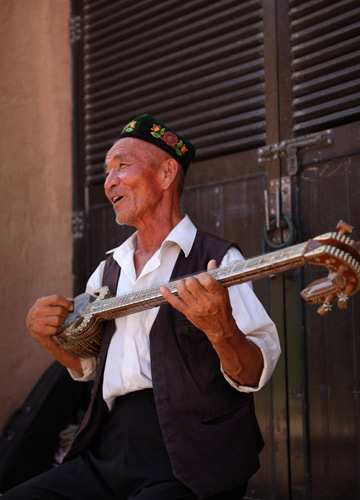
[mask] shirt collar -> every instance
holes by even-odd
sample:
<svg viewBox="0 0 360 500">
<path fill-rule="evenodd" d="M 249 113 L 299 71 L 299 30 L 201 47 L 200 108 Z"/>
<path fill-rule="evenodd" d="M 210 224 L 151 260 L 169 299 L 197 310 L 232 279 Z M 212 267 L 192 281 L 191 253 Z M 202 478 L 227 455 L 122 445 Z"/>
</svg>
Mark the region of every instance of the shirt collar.
<svg viewBox="0 0 360 500">
<path fill-rule="evenodd" d="M 192 248 L 196 235 L 197 230 L 188 215 L 185 215 L 179 223 L 175 226 L 162 243 L 160 250 L 165 246 L 171 243 L 177 243 L 183 251 L 186 258 L 188 256 Z M 137 232 L 135 232 L 123 243 L 119 246 L 106 252 L 108 254 L 115 252 L 120 256 L 120 255 L 124 257 L 129 253 L 133 254 L 135 250 Z"/>
<path fill-rule="evenodd" d="M 162 243 L 161 248 L 170 243 L 174 243 L 178 244 L 184 253 L 185 257 L 188 257 L 194 242 L 197 232 L 196 228 L 190 219 L 188 215 L 185 215 L 181 221 L 175 226 Z"/>
</svg>

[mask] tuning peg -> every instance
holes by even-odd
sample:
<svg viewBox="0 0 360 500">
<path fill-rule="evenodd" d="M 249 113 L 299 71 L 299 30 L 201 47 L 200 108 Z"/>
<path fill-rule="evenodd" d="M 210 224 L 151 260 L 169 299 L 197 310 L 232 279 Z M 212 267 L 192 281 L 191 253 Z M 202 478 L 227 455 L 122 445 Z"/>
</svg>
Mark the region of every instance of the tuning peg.
<svg viewBox="0 0 360 500">
<path fill-rule="evenodd" d="M 354 227 L 347 223 L 342 220 L 340 220 L 336 227 L 336 228 L 340 235 L 351 233 Z"/>
<path fill-rule="evenodd" d="M 331 301 L 335 298 L 335 294 L 331 294 L 327 296 L 324 302 L 317 310 L 318 314 L 322 316 L 331 311 L 332 310 L 332 306 Z"/>
<path fill-rule="evenodd" d="M 344 293 L 339 293 L 338 295 L 338 299 L 337 304 L 339 309 L 345 309 L 347 308 L 348 296 Z"/>
<path fill-rule="evenodd" d="M 347 309 L 348 299 L 352 292 L 354 288 L 354 285 L 350 285 L 352 284 L 348 285 L 347 285 L 344 291 L 345 292 L 338 293 L 338 302 L 337 302 L 339 309 Z"/>
</svg>

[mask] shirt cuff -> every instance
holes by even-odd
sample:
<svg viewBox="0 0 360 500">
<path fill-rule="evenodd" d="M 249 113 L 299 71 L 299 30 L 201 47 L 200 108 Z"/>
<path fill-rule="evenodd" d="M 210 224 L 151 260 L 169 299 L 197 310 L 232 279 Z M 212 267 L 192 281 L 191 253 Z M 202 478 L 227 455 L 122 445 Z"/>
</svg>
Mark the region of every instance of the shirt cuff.
<svg viewBox="0 0 360 500">
<path fill-rule="evenodd" d="M 83 375 L 82 375 L 77 372 L 73 370 L 68 369 L 68 371 L 73 380 L 82 382 L 86 382 L 95 379 L 96 359 L 95 357 L 90 357 L 92 358 L 80 358 L 81 365 L 83 373 Z"/>
<path fill-rule="evenodd" d="M 262 354 L 264 364 L 263 368 L 258 385 L 256 386 L 244 386 L 237 382 L 228 375 L 226 374 L 220 362 L 220 368 L 223 375 L 227 382 L 234 388 L 240 392 L 256 392 L 263 388 L 270 378 L 276 365 L 278 359 L 280 355 L 280 347 L 273 341 L 270 348 L 268 339 L 268 343 L 264 342 L 261 338 L 257 337 L 252 337 L 251 335 L 247 335 L 247 339 L 256 345 L 260 350 Z"/>
</svg>

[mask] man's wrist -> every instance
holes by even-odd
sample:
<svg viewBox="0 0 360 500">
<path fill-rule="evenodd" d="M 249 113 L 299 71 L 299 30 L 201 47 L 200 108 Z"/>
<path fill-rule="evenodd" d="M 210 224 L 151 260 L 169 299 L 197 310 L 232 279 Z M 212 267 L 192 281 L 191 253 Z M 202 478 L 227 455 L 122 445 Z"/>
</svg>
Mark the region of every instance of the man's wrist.
<svg viewBox="0 0 360 500">
<path fill-rule="evenodd" d="M 210 340 L 213 345 L 223 345 L 228 344 L 234 341 L 238 342 L 237 343 L 242 341 L 247 342 L 246 336 L 244 334 L 237 326 L 235 322 L 229 327 L 221 333 L 217 333 L 214 335 L 209 336 Z"/>
</svg>

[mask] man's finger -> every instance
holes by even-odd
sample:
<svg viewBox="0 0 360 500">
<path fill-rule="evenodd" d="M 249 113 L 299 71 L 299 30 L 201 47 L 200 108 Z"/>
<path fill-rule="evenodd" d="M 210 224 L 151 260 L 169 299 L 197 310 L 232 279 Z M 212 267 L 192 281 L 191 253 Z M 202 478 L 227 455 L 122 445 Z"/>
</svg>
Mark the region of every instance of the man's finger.
<svg viewBox="0 0 360 500">
<path fill-rule="evenodd" d="M 71 313 L 74 309 L 74 305 L 75 299 L 73 298 L 67 298 L 66 300 L 70 302 L 71 302 L 71 306 L 69 310 Z"/>
<path fill-rule="evenodd" d="M 69 310 L 68 309 L 63 307 L 64 306 L 45 306 L 47 307 L 42 307 L 36 308 L 36 315 L 38 316 L 49 317 L 54 316 L 52 317 L 58 316 L 62 318 L 66 318 L 69 314 Z"/>
<path fill-rule="evenodd" d="M 192 299 L 198 295 L 202 290 L 202 286 L 200 284 L 198 279 L 194 277 L 189 277 L 179 281 L 178 282 L 177 288 L 179 296 L 184 300 L 185 298 Z"/>
<path fill-rule="evenodd" d="M 53 296 L 48 296 L 40 298 L 36 301 L 35 305 L 38 306 L 58 306 L 62 307 L 68 311 L 72 310 L 73 306 L 72 301 L 58 295 L 51 295 Z"/>
<path fill-rule="evenodd" d="M 209 271 L 214 270 L 217 268 L 217 264 L 215 259 L 211 259 L 213 260 L 210 260 L 207 266 L 207 270 Z"/>
<path fill-rule="evenodd" d="M 199 283 L 203 288 L 207 292 L 213 294 L 220 290 L 221 286 L 217 280 L 207 273 L 203 273 L 198 276 Z"/>
<path fill-rule="evenodd" d="M 169 289 L 165 286 L 161 286 L 163 287 L 160 287 L 160 292 L 167 302 L 173 307 L 183 313 L 185 312 L 186 306 L 183 301 L 176 296 L 171 293 Z"/>
<path fill-rule="evenodd" d="M 45 327 L 47 326 L 62 327 L 65 321 L 66 317 L 67 316 L 51 315 L 47 315 L 49 316 L 42 317 L 37 319 L 37 323 L 39 326 L 42 325 Z"/>
</svg>

